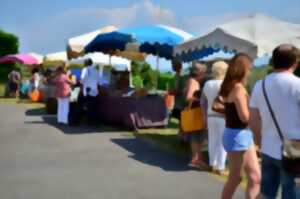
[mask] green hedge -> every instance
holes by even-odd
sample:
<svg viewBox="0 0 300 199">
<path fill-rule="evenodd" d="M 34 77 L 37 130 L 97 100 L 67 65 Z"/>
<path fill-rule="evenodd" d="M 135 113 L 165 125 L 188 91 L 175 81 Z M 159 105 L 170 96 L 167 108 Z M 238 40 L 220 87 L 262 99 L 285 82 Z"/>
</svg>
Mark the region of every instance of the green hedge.
<svg viewBox="0 0 300 199">
<path fill-rule="evenodd" d="M 159 74 L 158 83 L 158 90 L 167 90 L 171 88 L 174 88 L 175 81 L 174 74 L 170 73 L 161 73 Z"/>
</svg>

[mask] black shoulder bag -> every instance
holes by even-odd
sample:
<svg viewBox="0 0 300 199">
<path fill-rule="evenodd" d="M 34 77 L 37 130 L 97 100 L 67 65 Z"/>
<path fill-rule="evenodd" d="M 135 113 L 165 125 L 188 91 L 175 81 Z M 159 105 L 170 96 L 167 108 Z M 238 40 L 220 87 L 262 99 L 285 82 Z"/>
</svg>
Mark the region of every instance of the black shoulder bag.
<svg viewBox="0 0 300 199">
<path fill-rule="evenodd" d="M 262 85 L 263 89 L 263 93 L 270 113 L 276 128 L 279 136 L 282 142 L 282 165 L 284 170 L 291 174 L 298 176 L 300 176 L 300 140 L 290 140 L 286 138 L 284 138 L 283 134 L 280 128 L 274 112 L 272 108 L 266 91 L 265 82 L 266 79 L 263 79 Z"/>
</svg>

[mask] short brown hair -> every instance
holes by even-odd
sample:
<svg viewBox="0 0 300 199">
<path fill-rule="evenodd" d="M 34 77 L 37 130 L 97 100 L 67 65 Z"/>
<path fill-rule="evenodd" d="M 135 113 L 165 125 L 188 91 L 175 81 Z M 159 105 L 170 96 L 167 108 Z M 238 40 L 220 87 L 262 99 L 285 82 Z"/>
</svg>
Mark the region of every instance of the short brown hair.
<svg viewBox="0 0 300 199">
<path fill-rule="evenodd" d="M 226 97 L 227 97 L 233 88 L 236 83 L 242 82 L 246 75 L 252 64 L 252 60 L 251 59 L 248 55 L 243 53 L 240 53 L 236 55 L 230 60 L 228 69 L 223 82 L 221 86 L 220 93 L 221 96 Z"/>
<path fill-rule="evenodd" d="M 282 44 L 275 48 L 273 51 L 271 62 L 273 66 L 274 69 L 288 69 L 292 67 L 297 61 L 297 57 L 299 56 L 299 50 L 294 46 L 290 44 Z"/>
<path fill-rule="evenodd" d="M 191 77 L 195 77 L 199 75 L 201 73 L 206 73 L 207 69 L 207 66 L 203 63 L 199 61 L 193 61 L 192 63 L 192 67 L 190 69 L 190 74 L 189 76 Z"/>
</svg>

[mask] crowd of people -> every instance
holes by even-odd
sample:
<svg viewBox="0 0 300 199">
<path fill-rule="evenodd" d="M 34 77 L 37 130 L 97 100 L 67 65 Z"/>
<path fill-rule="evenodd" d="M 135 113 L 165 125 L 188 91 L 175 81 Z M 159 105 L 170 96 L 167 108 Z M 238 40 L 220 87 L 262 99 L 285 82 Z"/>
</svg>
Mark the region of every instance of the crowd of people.
<svg viewBox="0 0 300 199">
<path fill-rule="evenodd" d="M 58 104 L 57 109 L 57 119 L 58 123 L 63 124 L 79 125 L 80 122 L 83 116 L 86 115 L 87 121 L 94 124 L 97 119 L 97 97 L 99 93 L 99 88 L 101 81 L 101 72 L 98 66 L 93 64 L 92 59 L 87 59 L 84 64 L 84 68 L 82 70 L 79 81 L 76 81 L 76 79 L 66 67 L 61 66 L 56 69 L 56 74 L 52 80 L 55 86 L 55 96 L 57 99 Z"/>
<path fill-rule="evenodd" d="M 51 109 L 58 107 L 56 111 L 48 111 L 52 113 L 57 113 L 57 122 L 60 124 L 79 123 L 84 113 L 86 113 L 88 122 L 92 122 L 96 120 L 96 112 L 98 91 L 101 79 L 101 72 L 98 66 L 94 64 L 91 59 L 87 59 L 84 64 L 84 68 L 82 70 L 81 75 L 78 80 L 69 69 L 67 64 L 60 64 L 53 68 L 44 69 L 41 67 L 33 67 L 31 70 L 31 75 L 28 80 L 22 80 L 20 69 L 16 69 L 10 72 L 8 76 L 7 92 L 7 96 L 12 97 L 16 97 L 20 96 L 32 98 L 35 92 L 39 93 L 39 97 L 31 100 L 36 101 L 44 101 L 48 105 L 54 104 Z M 73 101 L 77 106 L 72 108 L 76 110 L 71 110 Z"/>
<path fill-rule="evenodd" d="M 299 51 L 293 45 L 283 44 L 274 49 L 271 62 L 274 70 L 262 80 L 257 82 L 250 97 L 246 88 L 253 61 L 247 54 L 237 53 L 229 62 L 219 61 L 212 64 L 210 77 L 206 78 L 208 69 L 205 64 L 197 61 L 193 63 L 188 77 L 183 75 L 182 65 L 180 61 L 173 60 L 172 65 L 175 72 L 175 88 L 168 92 L 175 96 L 175 104 L 171 116 L 181 120 L 181 112 L 187 108 L 201 107 L 203 111 L 204 128 L 194 132 L 185 133 L 179 124 L 179 135 L 180 139 L 190 144 L 192 154 L 189 165 L 194 168 L 209 169 L 219 175 L 225 175 L 226 162 L 228 161 L 229 175 L 222 192 L 222 199 L 231 199 L 242 179 L 244 173 L 247 178 L 247 185 L 245 197 L 249 199 L 260 198 L 276 198 L 280 184 L 282 188 L 282 199 L 293 199 L 300 198 L 299 180 L 297 183 L 298 173 L 287 172 L 282 163 L 282 148 L 284 138 L 289 139 L 300 140 L 300 78 L 293 74 L 298 65 L 299 59 Z M 53 95 L 46 91 L 44 91 L 49 98 L 53 97 L 57 98 L 57 122 L 63 124 L 68 124 L 70 120 L 70 113 L 77 115 L 80 121 L 81 110 L 85 109 L 89 122 L 97 118 L 95 109 L 101 81 L 101 72 L 97 66 L 92 64 L 92 60 L 87 59 L 79 81 L 68 71 L 66 66 L 60 65 L 53 74 L 47 70 L 41 78 L 39 69 L 34 67 L 26 92 L 30 93 L 41 88 L 40 82 L 53 86 Z M 14 97 L 18 96 L 21 89 L 21 73 L 16 70 L 9 73 L 9 96 Z M 202 153 L 203 142 L 208 138 L 209 166 L 204 160 Z M 74 113 L 70 108 L 70 99 L 76 99 L 78 103 Z M 258 154 L 261 154 L 262 163 L 260 168 Z"/>
<path fill-rule="evenodd" d="M 253 61 L 247 54 L 240 53 L 235 55 L 229 62 L 217 61 L 212 66 L 212 76 L 210 80 L 205 79 L 206 66 L 198 62 L 193 63 L 189 76 L 186 80 L 182 73 L 182 65 L 178 62 L 173 62 L 173 69 L 176 73 L 175 89 L 169 92 L 175 96 L 175 103 L 172 116 L 181 119 L 181 111 L 191 106 L 201 106 L 204 111 L 205 126 L 208 131 L 209 168 L 205 163 L 201 154 L 205 132 L 201 131 L 185 133 L 180 128 L 179 133 L 181 139 L 190 143 L 192 155 L 190 166 L 202 169 L 209 169 L 222 176 L 225 171 L 226 158 L 228 160 L 229 170 L 229 175 L 223 189 L 221 199 L 231 199 L 241 181 L 244 173 L 247 179 L 247 186 L 244 197 L 249 199 L 260 198 L 272 199 L 277 197 L 280 184 L 282 199 L 293 199 L 300 198 L 299 172 L 300 168 L 299 159 L 295 158 L 289 166 L 295 167 L 293 171 L 287 169 L 282 159 L 283 155 L 282 148 L 284 139 L 300 140 L 300 78 L 293 74 L 298 65 L 299 59 L 299 51 L 293 45 L 283 44 L 274 49 L 271 62 L 274 70 L 263 79 L 257 82 L 250 97 L 246 88 Z M 261 155 L 262 162 L 260 167 L 258 155 Z"/>
</svg>

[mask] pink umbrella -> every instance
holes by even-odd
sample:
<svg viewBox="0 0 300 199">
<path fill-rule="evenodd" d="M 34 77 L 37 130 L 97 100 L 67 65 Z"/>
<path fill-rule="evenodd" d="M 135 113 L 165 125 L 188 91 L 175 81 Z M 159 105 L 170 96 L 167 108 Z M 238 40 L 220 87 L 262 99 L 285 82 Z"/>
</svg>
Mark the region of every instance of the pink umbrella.
<svg viewBox="0 0 300 199">
<path fill-rule="evenodd" d="M 23 54 L 16 54 L 14 55 L 7 55 L 3 57 L 0 58 L 0 63 L 12 63 L 17 62 L 22 64 L 31 65 L 36 65 L 38 64 L 38 60 L 32 56 L 31 55 Z"/>
</svg>

